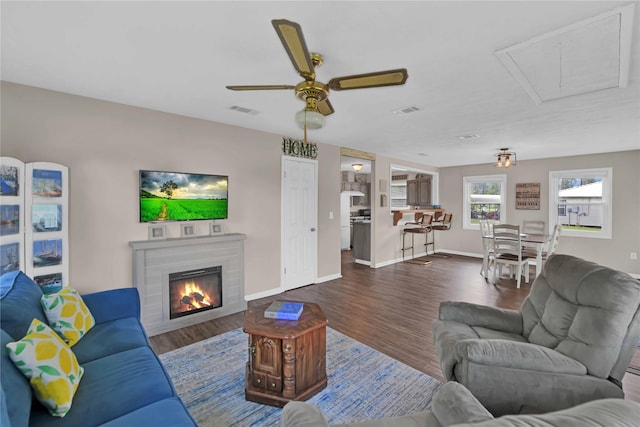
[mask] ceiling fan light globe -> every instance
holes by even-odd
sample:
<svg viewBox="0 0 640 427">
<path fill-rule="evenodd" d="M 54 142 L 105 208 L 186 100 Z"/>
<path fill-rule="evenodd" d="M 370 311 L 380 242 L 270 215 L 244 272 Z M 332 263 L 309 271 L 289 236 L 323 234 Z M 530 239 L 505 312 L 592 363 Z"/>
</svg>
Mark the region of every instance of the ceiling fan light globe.
<svg viewBox="0 0 640 427">
<path fill-rule="evenodd" d="M 295 120 L 298 125 L 301 129 L 305 129 L 305 122 L 306 124 L 306 128 L 311 130 L 318 129 L 322 128 L 325 123 L 325 117 L 320 112 L 305 109 L 300 111 L 295 114 Z"/>
</svg>

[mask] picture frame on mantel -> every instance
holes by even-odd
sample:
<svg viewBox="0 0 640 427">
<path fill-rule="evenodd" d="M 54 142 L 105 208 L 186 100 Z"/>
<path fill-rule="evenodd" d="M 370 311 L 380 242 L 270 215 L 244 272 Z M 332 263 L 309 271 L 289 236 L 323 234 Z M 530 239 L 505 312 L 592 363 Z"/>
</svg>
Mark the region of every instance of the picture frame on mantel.
<svg viewBox="0 0 640 427">
<path fill-rule="evenodd" d="M 195 228 L 194 224 L 188 223 L 184 223 L 183 225 L 182 223 L 180 227 L 181 231 L 181 237 L 186 238 L 194 237 L 195 235 Z"/>
<path fill-rule="evenodd" d="M 148 229 L 149 237 L 148 235 L 149 240 L 161 240 L 166 239 L 166 226 L 164 225 L 155 224 L 151 224 Z"/>
<path fill-rule="evenodd" d="M 210 226 L 210 233 L 212 236 L 215 235 L 220 235 L 224 234 L 224 232 L 223 225 L 218 223 L 211 223 Z"/>
</svg>

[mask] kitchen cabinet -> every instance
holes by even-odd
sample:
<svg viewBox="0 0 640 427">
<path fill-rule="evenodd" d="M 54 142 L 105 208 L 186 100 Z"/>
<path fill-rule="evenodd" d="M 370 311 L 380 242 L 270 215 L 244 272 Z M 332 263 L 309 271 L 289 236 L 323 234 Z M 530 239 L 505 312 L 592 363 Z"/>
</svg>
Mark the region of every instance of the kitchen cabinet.
<svg viewBox="0 0 640 427">
<path fill-rule="evenodd" d="M 357 196 L 353 197 L 353 206 L 370 206 L 370 190 L 371 184 L 367 183 L 365 184 L 359 184 L 358 183 L 359 187 L 357 191 L 361 191 L 365 196 Z"/>
<path fill-rule="evenodd" d="M 357 191 L 363 193 L 363 196 L 353 196 L 350 202 L 350 206 L 361 206 L 366 207 L 370 206 L 370 197 L 371 183 L 369 182 L 370 176 L 369 174 L 355 174 L 352 172 L 343 171 L 342 175 L 341 192 L 350 191 Z"/>
<path fill-rule="evenodd" d="M 431 205 L 431 177 L 427 178 L 418 178 L 414 180 L 407 180 L 407 206 L 426 207 Z"/>
<path fill-rule="evenodd" d="M 370 221 L 355 221 L 353 224 L 353 255 L 356 260 L 370 261 L 371 243 L 371 226 Z"/>
</svg>

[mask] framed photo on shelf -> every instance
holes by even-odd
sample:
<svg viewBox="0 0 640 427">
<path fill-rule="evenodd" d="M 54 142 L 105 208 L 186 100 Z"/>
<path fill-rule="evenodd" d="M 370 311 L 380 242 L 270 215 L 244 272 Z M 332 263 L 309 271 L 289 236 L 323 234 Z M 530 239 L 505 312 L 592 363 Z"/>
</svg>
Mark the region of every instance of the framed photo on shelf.
<svg viewBox="0 0 640 427">
<path fill-rule="evenodd" d="M 11 235 L 18 235 L 20 232 L 20 222 L 21 216 L 20 205 L 0 205 L 0 236 Z"/>
<path fill-rule="evenodd" d="M 19 176 L 20 171 L 17 166 L 2 164 L 4 165 L 0 165 L 0 196 L 18 196 L 20 187 Z"/>
<path fill-rule="evenodd" d="M 180 229 L 181 227 L 181 237 L 194 237 L 195 235 L 195 227 L 193 224 L 187 223 L 185 224 L 181 224 Z"/>
<path fill-rule="evenodd" d="M 32 227 L 34 232 L 62 231 L 62 206 L 58 204 L 32 204 Z"/>
<path fill-rule="evenodd" d="M 213 235 L 220 235 L 224 234 L 223 225 L 221 224 L 214 223 L 210 224 L 210 234 Z"/>
<path fill-rule="evenodd" d="M 63 239 L 48 239 L 46 240 L 33 240 L 33 267 L 36 268 L 51 266 L 56 265 L 61 265 L 63 262 Z"/>
<path fill-rule="evenodd" d="M 34 280 L 41 289 L 45 294 L 52 293 L 62 290 L 62 273 L 52 273 L 54 274 L 49 274 L 37 276 L 34 277 Z"/>
<path fill-rule="evenodd" d="M 63 182 L 62 171 L 56 170 L 33 169 L 32 186 L 32 195 L 44 197 L 61 197 L 63 194 Z"/>
<path fill-rule="evenodd" d="M 152 224 L 150 225 L 149 226 L 149 240 L 159 240 L 166 239 L 166 226 L 164 225 Z"/>
<path fill-rule="evenodd" d="M 12 243 L 4 244 L 0 245 L 0 266 L 3 273 L 19 270 L 20 268 L 21 251 L 19 242 L 14 242 Z"/>
</svg>

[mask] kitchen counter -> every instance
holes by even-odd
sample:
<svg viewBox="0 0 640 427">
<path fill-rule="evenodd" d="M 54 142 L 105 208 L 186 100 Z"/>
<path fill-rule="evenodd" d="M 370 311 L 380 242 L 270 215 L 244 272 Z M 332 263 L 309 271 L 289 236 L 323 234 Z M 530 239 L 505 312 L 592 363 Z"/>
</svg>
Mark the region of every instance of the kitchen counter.
<svg viewBox="0 0 640 427">
<path fill-rule="evenodd" d="M 353 228 L 353 255 L 356 261 L 366 261 L 367 265 L 370 261 L 371 231 L 371 220 L 362 220 L 352 222 Z"/>
<path fill-rule="evenodd" d="M 414 213 L 416 222 L 420 220 L 424 214 L 428 213 L 429 214 L 436 214 L 440 216 L 444 215 L 444 210 L 440 208 L 431 208 L 429 209 L 422 209 L 394 210 L 392 211 L 393 215 L 393 224 L 395 227 L 402 218 L 404 214 L 409 213 Z"/>
</svg>

